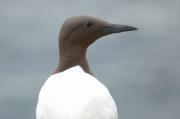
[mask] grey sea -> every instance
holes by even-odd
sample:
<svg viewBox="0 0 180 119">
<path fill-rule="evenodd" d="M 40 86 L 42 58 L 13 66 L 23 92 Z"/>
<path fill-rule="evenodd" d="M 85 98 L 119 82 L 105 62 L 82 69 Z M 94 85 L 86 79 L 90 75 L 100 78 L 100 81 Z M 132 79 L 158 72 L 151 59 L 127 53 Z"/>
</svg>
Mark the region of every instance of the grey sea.
<svg viewBox="0 0 180 119">
<path fill-rule="evenodd" d="M 179 119 L 180 115 L 180 21 L 180 0 L 174 0 L 111 0 L 107 1 L 103 0 L 27 0 L 0 0 L 0 119 L 35 119 L 35 113 L 39 90 L 45 81 L 52 73 L 58 62 L 58 34 L 63 21 L 67 18 L 78 15 L 88 15 L 97 17 L 113 23 L 124 24 L 137 27 L 139 30 L 131 32 L 126 32 L 112 35 L 101 38 L 88 49 L 88 61 L 95 76 L 108 87 L 117 104 L 119 115 L 119 119 Z"/>
</svg>

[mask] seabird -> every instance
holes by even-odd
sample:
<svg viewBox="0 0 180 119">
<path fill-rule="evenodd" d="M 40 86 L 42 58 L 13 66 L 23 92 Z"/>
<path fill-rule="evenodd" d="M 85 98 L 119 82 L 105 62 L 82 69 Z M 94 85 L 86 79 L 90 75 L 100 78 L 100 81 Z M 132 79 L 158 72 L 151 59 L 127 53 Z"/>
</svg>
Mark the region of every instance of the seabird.
<svg viewBox="0 0 180 119">
<path fill-rule="evenodd" d="M 40 91 L 36 111 L 36 119 L 118 119 L 117 108 L 115 102 L 107 88 L 98 80 L 94 76 L 89 67 L 86 57 L 87 48 L 95 41 L 100 37 L 114 33 L 137 30 L 137 28 L 131 26 L 114 24 L 104 21 L 94 17 L 88 16 L 76 16 L 70 18 L 65 21 L 61 28 L 59 36 L 59 63 L 56 69 L 52 75 L 48 78 L 42 87 Z"/>
</svg>

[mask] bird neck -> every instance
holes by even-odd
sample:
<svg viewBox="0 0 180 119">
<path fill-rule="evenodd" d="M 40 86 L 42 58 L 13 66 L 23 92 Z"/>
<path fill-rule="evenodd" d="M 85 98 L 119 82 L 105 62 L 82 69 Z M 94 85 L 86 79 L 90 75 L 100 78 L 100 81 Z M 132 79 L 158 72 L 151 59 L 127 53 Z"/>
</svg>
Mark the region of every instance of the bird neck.
<svg viewBox="0 0 180 119">
<path fill-rule="evenodd" d="M 64 71 L 72 67 L 79 65 L 85 72 L 91 74 L 92 76 L 92 74 L 89 67 L 86 57 L 86 53 L 87 49 L 83 50 L 85 49 L 81 50 L 83 49 L 77 51 L 77 50 L 74 49 L 74 50 L 70 52 L 71 51 L 66 51 L 66 52 L 62 50 L 60 50 L 59 59 L 59 64 L 54 72 L 54 74 L 57 73 Z"/>
</svg>

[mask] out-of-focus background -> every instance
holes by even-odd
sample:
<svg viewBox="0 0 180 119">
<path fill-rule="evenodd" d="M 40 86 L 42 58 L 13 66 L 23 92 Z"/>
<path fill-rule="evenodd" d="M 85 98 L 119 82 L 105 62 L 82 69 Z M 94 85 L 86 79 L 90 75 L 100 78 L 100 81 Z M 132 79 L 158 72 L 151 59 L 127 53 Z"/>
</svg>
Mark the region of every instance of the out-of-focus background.
<svg viewBox="0 0 180 119">
<path fill-rule="evenodd" d="M 129 32 L 107 36 L 102 38 L 90 47 L 88 53 L 89 63 L 96 77 L 108 87 L 117 104 L 119 112 L 119 119 L 179 119 L 180 115 L 180 27 L 180 0 L 111 0 L 107 1 L 103 0 L 19 0 L 0 0 L 0 119 L 35 119 L 35 110 L 39 91 L 44 82 L 56 67 L 58 60 L 58 33 L 63 22 L 66 18 L 77 15 L 89 15 L 98 17 L 102 19 L 116 23 L 131 25 L 140 29 L 137 31 Z"/>
</svg>

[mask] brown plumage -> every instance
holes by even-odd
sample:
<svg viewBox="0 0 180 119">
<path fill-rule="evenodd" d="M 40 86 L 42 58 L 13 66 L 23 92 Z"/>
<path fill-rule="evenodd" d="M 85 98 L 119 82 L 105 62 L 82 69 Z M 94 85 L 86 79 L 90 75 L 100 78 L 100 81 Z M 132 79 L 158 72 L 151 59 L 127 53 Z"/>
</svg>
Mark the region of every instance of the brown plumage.
<svg viewBox="0 0 180 119">
<path fill-rule="evenodd" d="M 90 45 L 99 38 L 103 36 L 108 35 L 114 33 L 118 33 L 122 32 L 129 31 L 137 30 L 137 28 L 131 26 L 125 25 L 112 24 L 94 17 L 88 16 L 74 16 L 76 17 L 72 17 L 66 20 L 62 26 L 59 36 L 59 54 L 60 58 L 59 64 L 57 68 L 54 73 L 57 73 L 65 70 L 71 67 L 78 65 L 82 67 L 84 71 L 90 74 L 92 74 L 88 65 L 88 63 L 86 57 L 86 52 L 89 45 Z"/>
</svg>

